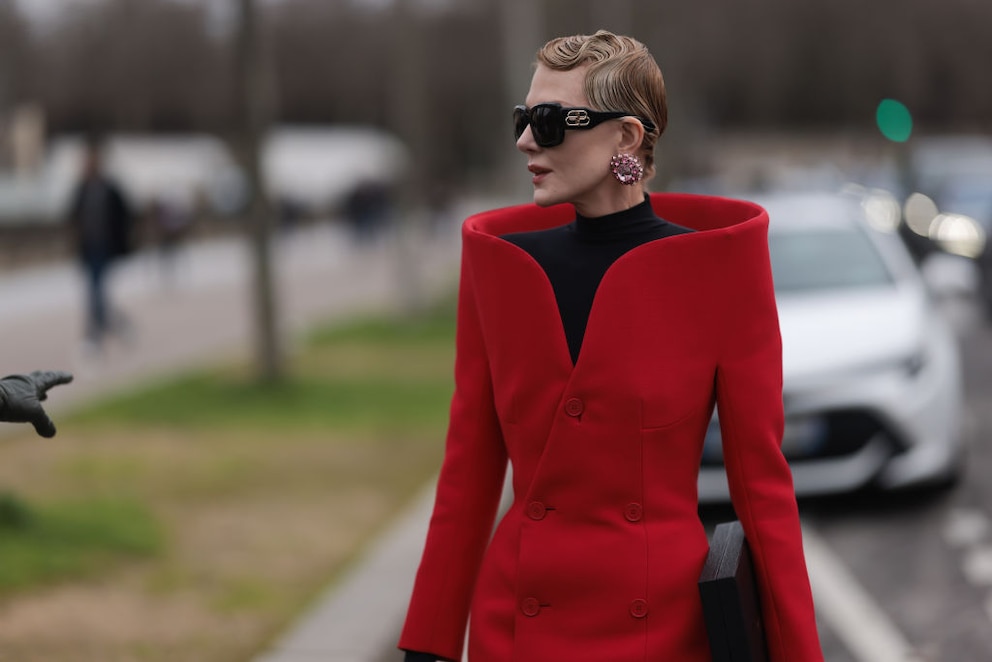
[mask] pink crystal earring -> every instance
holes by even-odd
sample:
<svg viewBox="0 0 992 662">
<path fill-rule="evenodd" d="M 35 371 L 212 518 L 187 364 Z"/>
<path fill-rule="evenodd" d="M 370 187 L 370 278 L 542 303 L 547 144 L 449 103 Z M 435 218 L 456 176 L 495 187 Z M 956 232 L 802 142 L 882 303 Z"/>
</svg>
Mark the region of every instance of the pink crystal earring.
<svg viewBox="0 0 992 662">
<path fill-rule="evenodd" d="M 621 184 L 626 185 L 632 185 L 641 180 L 643 176 L 643 167 L 638 158 L 630 154 L 624 153 L 613 156 L 610 163 L 610 168 L 612 173 Z"/>
<path fill-rule="evenodd" d="M 639 182 L 644 175 L 644 169 L 637 157 L 632 154 L 618 154 L 610 160 L 610 170 L 620 183 L 626 186 Z"/>
</svg>

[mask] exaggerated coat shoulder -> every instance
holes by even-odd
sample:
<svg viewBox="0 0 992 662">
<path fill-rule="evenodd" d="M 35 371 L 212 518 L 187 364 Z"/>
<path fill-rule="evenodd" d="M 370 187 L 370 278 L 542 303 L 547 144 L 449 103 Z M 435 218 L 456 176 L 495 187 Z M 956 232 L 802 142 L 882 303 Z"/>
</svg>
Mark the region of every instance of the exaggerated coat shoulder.
<svg viewBox="0 0 992 662">
<path fill-rule="evenodd" d="M 571 206 L 544 208 L 527 205 L 478 214 L 464 222 L 454 393 L 434 512 L 399 646 L 460 660 L 468 617 L 470 662 L 710 662 L 696 582 L 709 546 L 697 514 L 696 484 L 704 435 L 715 405 L 718 409 L 731 495 L 753 551 L 771 659 L 775 662 L 816 662 L 821 660 L 791 474 L 780 449 L 783 427 L 780 337 L 767 248 L 767 214 L 757 205 L 722 198 L 656 193 L 651 202 L 659 216 L 698 231 L 640 245 L 617 260 L 605 274 L 596 294 L 577 364 L 572 365 L 552 287 L 537 261 L 499 235 L 562 225 L 575 218 Z M 508 461 L 512 464 L 513 503 L 492 532 Z"/>
</svg>

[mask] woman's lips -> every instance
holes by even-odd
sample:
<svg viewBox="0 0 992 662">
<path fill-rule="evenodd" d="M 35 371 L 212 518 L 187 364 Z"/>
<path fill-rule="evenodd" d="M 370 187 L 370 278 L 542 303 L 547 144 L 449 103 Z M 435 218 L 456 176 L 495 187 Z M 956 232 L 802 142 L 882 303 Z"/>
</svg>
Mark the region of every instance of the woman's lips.
<svg viewBox="0 0 992 662">
<path fill-rule="evenodd" d="M 547 174 L 551 172 L 549 169 L 537 166 L 532 165 L 528 166 L 528 170 L 533 174 L 532 183 L 536 185 L 543 181 L 547 175 Z"/>
</svg>

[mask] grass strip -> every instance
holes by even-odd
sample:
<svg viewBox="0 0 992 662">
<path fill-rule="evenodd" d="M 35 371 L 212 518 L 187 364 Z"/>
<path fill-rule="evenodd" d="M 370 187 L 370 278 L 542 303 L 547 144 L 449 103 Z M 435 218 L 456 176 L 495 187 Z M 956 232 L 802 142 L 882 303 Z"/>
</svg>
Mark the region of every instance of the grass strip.
<svg viewBox="0 0 992 662">
<path fill-rule="evenodd" d="M 143 505 L 129 500 L 115 499 L 88 500 L 31 505 L 12 493 L 0 494 L 0 592 L 46 584 L 72 577 L 90 576 L 129 558 L 153 556 L 163 550 L 164 538 L 160 525 Z"/>
<path fill-rule="evenodd" d="M 453 379 L 454 304 L 450 301 L 416 318 L 365 319 L 321 329 L 308 336 L 291 357 L 287 380 L 271 386 L 254 383 L 249 365 L 220 365 L 135 388 L 63 418 L 57 438 L 41 441 L 27 431 L 4 441 L 0 489 L 12 495 L 0 502 L 0 597 L 8 607 L 0 624 L 0 649 L 51 662 L 122 659 L 147 661 L 204 660 L 219 662 L 249 659 L 304 609 L 392 518 L 439 467 Z"/>
</svg>

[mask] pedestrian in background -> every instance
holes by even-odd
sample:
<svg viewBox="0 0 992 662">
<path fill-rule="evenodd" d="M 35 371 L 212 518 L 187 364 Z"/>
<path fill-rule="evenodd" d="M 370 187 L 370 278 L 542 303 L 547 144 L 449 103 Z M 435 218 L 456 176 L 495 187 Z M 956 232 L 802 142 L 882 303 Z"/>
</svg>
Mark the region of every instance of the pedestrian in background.
<svg viewBox="0 0 992 662">
<path fill-rule="evenodd" d="M 83 172 L 74 192 L 68 216 L 68 222 L 74 249 L 84 271 L 87 291 L 85 333 L 86 347 L 93 351 L 100 351 L 108 335 L 113 334 L 123 335 L 129 333 L 130 327 L 122 313 L 111 306 L 107 293 L 107 275 L 113 264 L 132 250 L 133 218 L 131 208 L 119 184 L 104 172 L 100 145 L 94 141 L 88 143 L 84 157 Z"/>
<path fill-rule="evenodd" d="M 367 246 L 379 238 L 389 223 L 392 211 L 392 201 L 389 186 L 383 181 L 371 179 L 366 179 L 357 184 L 348 195 L 344 202 L 344 214 L 351 228 L 354 239 L 359 245 Z"/>
<path fill-rule="evenodd" d="M 744 201 L 683 194 L 646 194 L 643 180 L 654 173 L 654 146 L 668 123 L 663 74 L 646 48 L 633 39 L 604 32 L 552 40 L 541 49 L 526 104 L 513 111 L 517 147 L 527 158 L 536 204 L 479 213 L 464 223 L 453 402 L 434 511 L 399 645 L 408 661 L 461 660 L 467 622 L 470 662 L 711 662 L 697 582 L 708 552 L 708 538 L 698 515 L 697 479 L 706 428 L 717 405 L 730 491 L 753 556 L 770 659 L 774 662 L 822 662 L 791 474 L 780 447 L 783 431 L 781 344 L 767 244 L 767 212 Z M 508 461 L 513 465 L 513 503 L 493 531 Z"/>
</svg>

